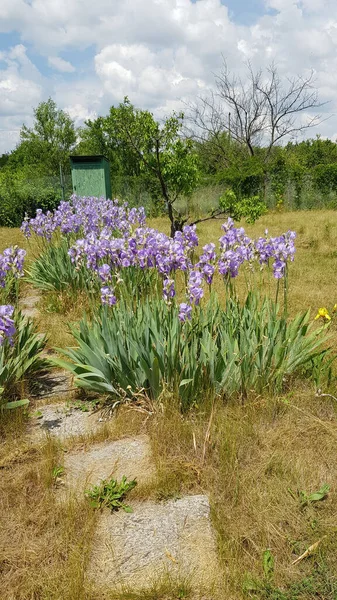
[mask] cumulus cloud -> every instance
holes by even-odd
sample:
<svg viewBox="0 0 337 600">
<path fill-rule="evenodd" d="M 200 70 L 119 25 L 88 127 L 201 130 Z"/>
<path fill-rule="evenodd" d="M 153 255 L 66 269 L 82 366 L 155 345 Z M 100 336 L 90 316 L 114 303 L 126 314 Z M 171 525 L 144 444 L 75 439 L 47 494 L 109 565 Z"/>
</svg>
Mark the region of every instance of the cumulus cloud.
<svg viewBox="0 0 337 600">
<path fill-rule="evenodd" d="M 49 57 L 48 58 L 48 62 L 51 67 L 61 72 L 66 72 L 70 73 L 75 71 L 75 69 L 71 63 L 57 56 L 51 56 Z"/>
<path fill-rule="evenodd" d="M 224 55 L 230 68 L 244 73 L 243 61 L 249 60 L 257 67 L 266 67 L 272 60 L 277 63 L 281 75 L 290 77 L 314 70 L 322 99 L 332 101 L 327 110 L 336 111 L 337 82 L 332 75 L 337 68 L 337 3 L 333 0 L 265 0 L 266 13 L 247 26 L 242 26 L 233 21 L 224 0 L 125 0 L 121 2 L 117 0 L 48 0 L 0 0 L 0 32 L 16 31 L 21 37 L 22 43 L 0 55 L 0 107 L 0 129 L 9 115 L 19 121 L 22 115 L 26 118 L 32 113 L 31 107 L 50 94 L 79 122 L 106 112 L 111 104 L 120 102 L 126 94 L 134 104 L 153 110 L 157 116 L 181 107 L 181 102 L 195 97 L 214 85 L 214 73 L 219 71 Z M 71 62 L 71 51 L 79 52 L 90 48 L 91 55 L 81 79 L 70 62 L 60 58 L 59 54 L 66 51 Z M 42 76 L 27 56 L 27 48 L 39 53 L 59 73 L 57 78 Z M 321 133 L 327 135 L 337 129 L 334 117 L 322 125 Z M 69 85 L 69 75 L 62 80 L 62 73 L 74 73 L 73 78 Z"/>
<path fill-rule="evenodd" d="M 26 54 L 26 48 L 22 45 L 17 45 L 5 52 L 0 52 L 0 153 L 4 152 L 13 147 L 19 141 L 19 131 L 23 121 L 30 123 L 32 116 L 33 107 L 37 105 L 42 98 L 43 90 L 41 83 L 40 75 L 34 64 L 30 61 Z"/>
<path fill-rule="evenodd" d="M 96 111 L 91 111 L 85 106 L 79 103 L 69 106 L 65 106 L 64 109 L 75 122 L 76 125 L 84 124 L 82 123 L 87 120 L 92 120 L 96 119 L 98 115 Z"/>
</svg>

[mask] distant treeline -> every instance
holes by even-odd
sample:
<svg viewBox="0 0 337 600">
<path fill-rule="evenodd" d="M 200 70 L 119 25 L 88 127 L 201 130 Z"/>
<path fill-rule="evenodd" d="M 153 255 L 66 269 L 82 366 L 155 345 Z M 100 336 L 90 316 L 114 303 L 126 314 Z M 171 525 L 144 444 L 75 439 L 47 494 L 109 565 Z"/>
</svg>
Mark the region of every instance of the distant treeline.
<svg viewBox="0 0 337 600">
<path fill-rule="evenodd" d="M 183 115 L 169 117 L 162 129 L 147 111 L 137 111 L 129 104 L 123 106 L 124 114 L 117 112 L 122 109 L 112 107 L 107 116 L 87 121 L 82 128 L 76 129 L 74 122 L 67 113 L 58 109 L 54 101 L 50 99 L 35 108 L 35 121 L 32 128 L 22 127 L 19 144 L 13 151 L 0 157 L 0 226 L 18 226 L 26 213 L 33 216 L 37 208 L 52 209 L 60 202 L 62 195 L 59 176 L 61 167 L 65 181 L 65 191 L 67 198 L 72 193 L 69 154 L 103 154 L 109 159 L 113 194 L 135 205 L 144 204 L 151 215 L 167 210 L 168 203 L 162 190 L 174 189 L 179 206 L 203 188 L 213 188 L 219 196 L 230 189 L 238 200 L 259 196 L 269 208 L 306 209 L 326 207 L 337 208 L 337 143 L 318 137 L 297 143 L 291 142 L 281 146 L 275 145 L 269 152 L 261 145 L 248 152 L 246 147 L 233 139 L 228 131 L 201 139 L 186 138 Z M 215 208 L 204 203 L 192 203 L 195 211 L 202 213 Z M 127 135 L 121 131 L 121 117 L 128 122 Z M 156 149 L 160 154 L 161 170 L 156 161 Z M 141 139 L 138 147 L 132 141 Z M 161 177 L 167 185 L 163 188 Z M 129 130 L 133 138 L 128 139 Z"/>
</svg>

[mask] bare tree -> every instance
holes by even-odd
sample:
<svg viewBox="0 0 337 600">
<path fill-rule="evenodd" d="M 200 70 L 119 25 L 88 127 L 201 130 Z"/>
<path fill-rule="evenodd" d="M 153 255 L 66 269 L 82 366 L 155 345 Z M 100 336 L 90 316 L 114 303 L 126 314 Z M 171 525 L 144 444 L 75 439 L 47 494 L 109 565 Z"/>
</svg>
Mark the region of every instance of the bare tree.
<svg viewBox="0 0 337 600">
<path fill-rule="evenodd" d="M 244 79 L 230 72 L 225 59 L 222 70 L 215 78 L 216 90 L 189 107 L 189 116 L 194 137 L 199 140 L 212 139 L 215 148 L 224 158 L 224 162 L 228 161 L 228 145 L 224 145 L 223 132 L 227 132 L 229 137 L 247 149 L 250 156 L 254 156 L 256 147 L 266 147 L 265 160 L 267 160 L 273 147 L 286 138 L 295 137 L 302 132 L 319 124 L 322 117 L 318 114 L 305 118 L 305 121 L 299 119 L 301 113 L 322 107 L 325 103 L 319 102 L 318 93 L 314 86 L 314 73 L 312 72 L 307 76 L 298 76 L 282 81 L 275 63 L 271 64 L 265 71 L 261 69 L 254 71 L 251 63 L 247 63 L 247 75 Z"/>
</svg>

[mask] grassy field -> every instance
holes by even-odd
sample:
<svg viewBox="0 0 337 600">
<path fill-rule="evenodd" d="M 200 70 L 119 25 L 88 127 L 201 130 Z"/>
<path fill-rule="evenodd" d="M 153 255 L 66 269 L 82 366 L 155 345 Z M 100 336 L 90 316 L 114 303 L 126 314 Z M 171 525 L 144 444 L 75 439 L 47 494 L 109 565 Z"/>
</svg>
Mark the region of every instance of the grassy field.
<svg viewBox="0 0 337 600">
<path fill-rule="evenodd" d="M 129 434 L 149 433 L 158 476 L 152 488 L 133 491 L 129 502 L 138 495 L 158 499 L 177 497 L 184 493 L 207 493 L 210 499 L 223 577 L 223 588 L 217 600 L 241 600 L 253 598 L 260 600 L 337 600 L 337 470 L 336 453 L 337 431 L 337 401 L 330 397 L 317 397 L 311 383 L 295 383 L 280 397 L 258 397 L 247 403 L 209 401 L 182 417 L 173 397 L 164 394 L 160 407 L 151 416 L 122 408 L 104 431 L 106 439 L 117 439 Z M 98 590 L 85 574 L 96 517 L 85 502 L 71 502 L 64 508 L 56 501 L 53 468 L 62 465 L 62 454 L 79 443 L 73 440 L 61 445 L 48 440 L 42 446 L 31 443 L 26 436 L 26 419 L 18 414 L 13 421 L 0 423 L 0 600 L 175 600 L 181 598 L 197 600 L 185 584 L 168 584 L 139 595 L 127 592 L 121 596 L 110 590 Z M 258 236 L 267 228 L 274 235 L 293 228 L 298 234 L 295 262 L 290 266 L 290 314 L 311 308 L 314 316 L 318 307 L 331 308 L 337 301 L 336 278 L 337 264 L 337 213 L 332 211 L 268 214 L 253 226 L 246 226 L 249 235 Z M 66 323 L 78 319 L 83 312 L 83 302 L 69 308 L 66 315 L 56 311 L 47 298 L 42 298 L 39 328 L 50 335 L 50 344 L 66 345 L 71 342 Z M 221 220 L 203 223 L 199 230 L 201 246 L 221 236 Z M 28 249 L 30 258 L 33 254 L 18 230 L 0 229 L 0 251 L 10 244 L 16 243 Z M 325 484 L 331 486 L 327 498 L 320 502 L 304 504 L 300 493 L 312 494 Z M 293 566 L 293 561 L 315 542 L 319 542 L 316 552 Z M 169 223 L 164 219 L 155 219 L 150 225 L 167 232 Z M 269 549 L 274 559 L 274 568 L 263 567 L 263 558 Z M 332 325 L 332 345 L 337 341 L 336 326 Z"/>
</svg>

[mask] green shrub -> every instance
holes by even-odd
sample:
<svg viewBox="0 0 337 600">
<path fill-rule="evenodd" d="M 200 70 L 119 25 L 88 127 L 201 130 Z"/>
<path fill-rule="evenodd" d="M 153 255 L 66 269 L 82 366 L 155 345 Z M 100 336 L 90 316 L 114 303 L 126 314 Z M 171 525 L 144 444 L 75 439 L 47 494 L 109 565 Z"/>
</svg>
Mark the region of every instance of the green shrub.
<svg viewBox="0 0 337 600">
<path fill-rule="evenodd" d="M 312 174 L 313 182 L 317 189 L 322 192 L 326 194 L 332 191 L 337 192 L 337 164 L 319 164 L 313 169 Z"/>
<path fill-rule="evenodd" d="M 256 393 L 280 391 L 293 374 L 299 374 L 305 365 L 324 355 L 322 329 L 311 329 L 308 313 L 301 314 L 289 323 L 278 311 L 276 306 L 269 298 L 260 302 L 256 295 L 250 294 L 242 306 L 235 300 L 229 299 L 224 310 L 213 298 L 205 307 L 195 312 L 192 322 L 181 323 L 178 319 L 178 309 L 174 306 L 169 307 L 161 300 L 147 301 L 138 305 L 134 310 L 121 300 L 112 310 L 102 309 L 90 323 L 83 318 L 79 329 L 71 328 L 78 347 L 58 351 L 72 362 L 60 360 L 56 362 L 74 373 L 77 386 L 99 393 L 119 397 L 132 397 L 140 391 L 157 400 L 165 385 L 177 394 L 184 409 L 201 400 L 209 392 L 215 392 L 222 396 L 239 396 L 246 399 L 252 389 Z"/>
<path fill-rule="evenodd" d="M 227 214 L 235 220 L 239 221 L 244 217 L 248 223 L 253 223 L 268 211 L 264 202 L 260 198 L 259 196 L 255 196 L 239 199 L 236 196 L 232 190 L 229 189 L 220 197 L 219 202 L 220 208 Z"/>
<path fill-rule="evenodd" d="M 0 226 L 11 227 L 19 227 L 24 219 L 26 212 L 30 218 L 36 215 L 36 209 L 40 208 L 44 211 L 55 209 L 59 204 L 62 198 L 60 185 L 57 178 L 43 177 L 35 177 L 28 179 L 26 173 L 11 173 L 7 171 L 0 178 Z"/>
</svg>

